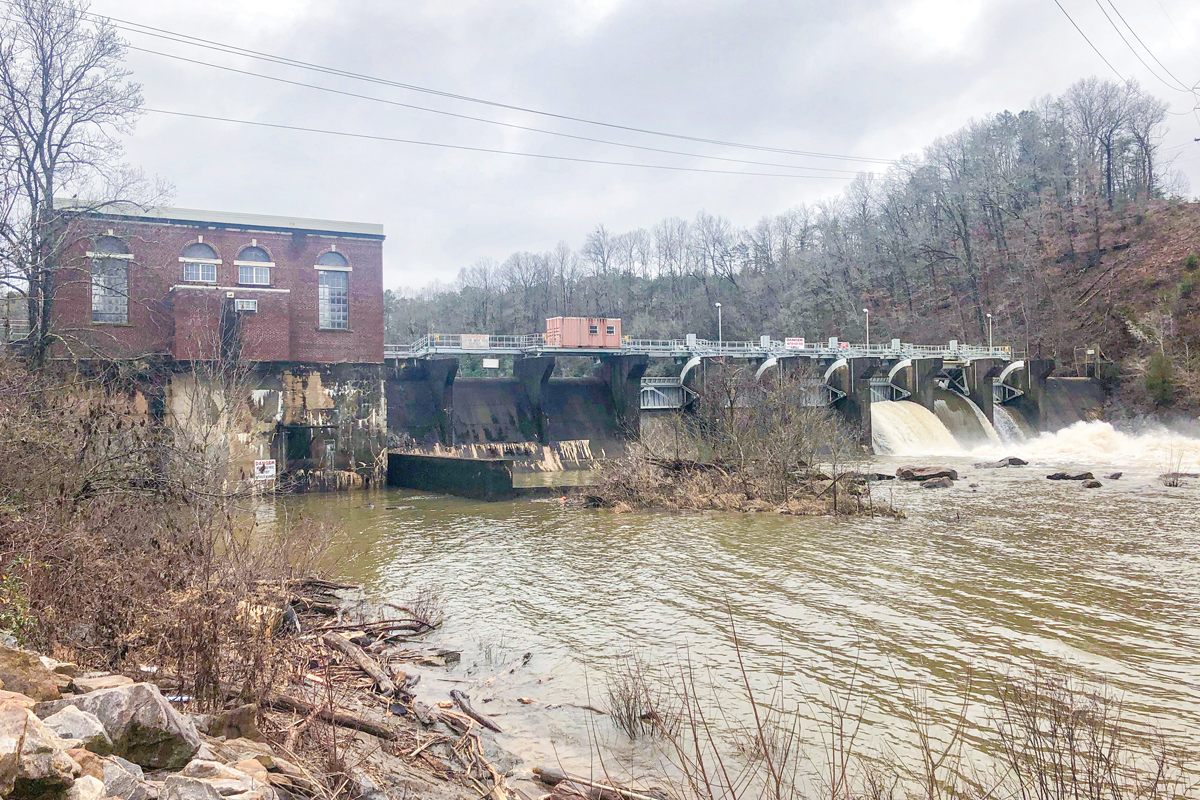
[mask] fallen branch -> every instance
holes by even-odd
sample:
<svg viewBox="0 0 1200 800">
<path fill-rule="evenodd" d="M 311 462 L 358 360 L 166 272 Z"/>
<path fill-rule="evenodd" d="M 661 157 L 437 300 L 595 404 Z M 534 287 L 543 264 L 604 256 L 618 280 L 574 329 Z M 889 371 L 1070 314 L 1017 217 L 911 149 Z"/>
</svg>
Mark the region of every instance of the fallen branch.
<svg viewBox="0 0 1200 800">
<path fill-rule="evenodd" d="M 542 782 L 552 787 L 556 786 L 560 783 L 566 782 L 615 793 L 630 800 L 661 800 L 650 795 L 639 793 L 634 791 L 611 785 L 599 783 L 535 766 L 533 772 Z"/>
<path fill-rule="evenodd" d="M 375 681 L 384 696 L 393 696 L 396 691 L 396 686 L 383 670 L 379 663 L 368 655 L 359 647 L 338 633 L 327 633 L 322 636 L 322 642 L 328 646 L 339 651 L 351 659 L 358 667 Z"/>
<path fill-rule="evenodd" d="M 397 733 L 389 727 L 365 718 L 345 712 L 335 711 L 322 707 L 285 695 L 281 695 L 263 702 L 265 706 L 278 710 L 307 715 L 313 714 L 316 718 L 333 725 L 360 731 L 384 740 L 393 740 L 397 738 Z"/>
<path fill-rule="evenodd" d="M 490 719 L 474 710 L 470 703 L 470 699 L 468 695 L 460 690 L 455 689 L 450 692 L 451 698 L 466 715 L 484 727 L 498 733 L 502 732 L 501 728 Z"/>
</svg>

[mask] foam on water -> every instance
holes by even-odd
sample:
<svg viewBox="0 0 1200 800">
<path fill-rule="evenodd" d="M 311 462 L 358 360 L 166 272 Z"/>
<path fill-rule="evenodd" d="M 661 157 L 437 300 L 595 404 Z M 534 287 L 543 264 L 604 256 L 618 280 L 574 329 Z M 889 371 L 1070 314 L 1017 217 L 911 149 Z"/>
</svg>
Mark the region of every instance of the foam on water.
<svg viewBox="0 0 1200 800">
<path fill-rule="evenodd" d="M 1134 433 L 1119 430 L 1108 422 L 1089 421 L 1076 423 L 1057 431 L 1046 433 L 1018 442 L 1009 442 L 1002 448 L 990 447 L 975 451 L 999 456 L 1016 454 L 1023 458 L 1036 461 L 1136 467 L 1162 472 L 1200 472 L 1200 439 L 1187 436 L 1161 426 Z"/>
</svg>

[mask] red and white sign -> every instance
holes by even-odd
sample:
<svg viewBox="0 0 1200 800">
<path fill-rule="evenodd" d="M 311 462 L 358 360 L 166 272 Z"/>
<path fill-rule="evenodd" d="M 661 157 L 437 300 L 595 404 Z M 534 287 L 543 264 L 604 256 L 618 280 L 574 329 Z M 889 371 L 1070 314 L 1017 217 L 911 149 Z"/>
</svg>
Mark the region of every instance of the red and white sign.
<svg viewBox="0 0 1200 800">
<path fill-rule="evenodd" d="M 805 339 L 802 337 L 787 337 L 785 340 L 785 348 L 797 350 L 805 348 Z"/>
<path fill-rule="evenodd" d="M 276 460 L 270 459 L 268 460 L 256 460 L 254 463 L 254 478 L 257 480 L 263 480 L 274 479 L 276 476 Z"/>
</svg>

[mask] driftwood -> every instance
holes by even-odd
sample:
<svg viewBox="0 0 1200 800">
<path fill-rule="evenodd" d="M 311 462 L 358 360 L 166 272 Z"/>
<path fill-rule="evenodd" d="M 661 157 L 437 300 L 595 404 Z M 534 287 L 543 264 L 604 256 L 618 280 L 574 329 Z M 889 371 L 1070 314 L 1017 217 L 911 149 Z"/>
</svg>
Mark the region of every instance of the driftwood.
<svg viewBox="0 0 1200 800">
<path fill-rule="evenodd" d="M 368 655 L 362 649 L 338 633 L 327 633 L 322 636 L 322 641 L 328 646 L 339 651 L 348 657 L 364 672 L 374 680 L 383 694 L 390 697 L 396 693 L 396 686 L 377 662 Z"/>
<path fill-rule="evenodd" d="M 651 795 L 641 793 L 620 787 L 596 782 L 572 776 L 552 770 L 539 767 L 535 767 L 533 771 L 540 781 L 552 787 L 565 782 L 614 793 L 631 800 L 662 800 Z"/>
<path fill-rule="evenodd" d="M 397 738 L 397 732 L 379 723 L 347 712 L 334 711 L 285 695 L 280 695 L 265 702 L 267 706 L 280 711 L 287 711 L 306 715 L 313 715 L 318 719 L 331 724 L 360 731 L 385 740 L 393 740 Z"/>
<path fill-rule="evenodd" d="M 470 699 L 468 695 L 460 690 L 455 689 L 450 692 L 451 698 L 466 715 L 484 727 L 498 733 L 503 732 L 497 724 L 487 717 L 474 710 L 470 703 Z"/>
</svg>

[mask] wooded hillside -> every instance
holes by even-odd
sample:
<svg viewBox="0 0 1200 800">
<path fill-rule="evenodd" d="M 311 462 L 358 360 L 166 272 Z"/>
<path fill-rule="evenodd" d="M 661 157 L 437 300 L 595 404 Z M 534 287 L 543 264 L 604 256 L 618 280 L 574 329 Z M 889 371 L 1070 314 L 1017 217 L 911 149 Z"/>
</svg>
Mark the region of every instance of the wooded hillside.
<svg viewBox="0 0 1200 800">
<path fill-rule="evenodd" d="M 406 342 L 428 331 L 516 333 L 542 330 L 546 315 L 622 316 L 628 336 L 677 337 L 689 332 L 717 338 L 716 302 L 723 303 L 725 339 L 755 339 L 761 334 L 864 339 L 864 308 L 870 309 L 872 339 L 986 341 L 987 314 L 992 314 L 995 339 L 1052 358 L 1069 369 L 1080 347 L 1098 345 L 1136 380 L 1125 381 L 1130 405 L 1190 405 L 1196 401 L 1200 329 L 1194 291 L 1200 242 L 1200 205 L 1182 200 L 1182 184 L 1159 146 L 1167 117 L 1166 105 L 1136 86 L 1089 78 L 1018 113 L 1003 112 L 968 124 L 880 174 L 860 174 L 840 196 L 812 205 L 802 205 L 741 229 L 705 210 L 690 221 L 674 218 L 617 235 L 600 224 L 577 250 L 562 241 L 551 253 L 516 252 L 499 264 L 486 259 L 462 270 L 454 284 L 387 298 L 388 341 Z"/>
</svg>

